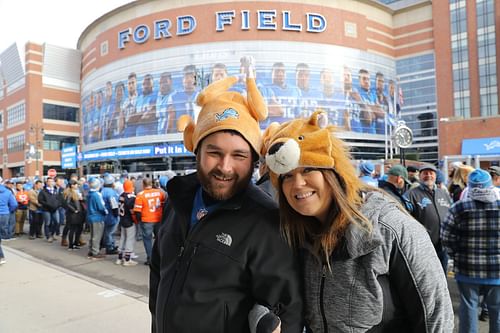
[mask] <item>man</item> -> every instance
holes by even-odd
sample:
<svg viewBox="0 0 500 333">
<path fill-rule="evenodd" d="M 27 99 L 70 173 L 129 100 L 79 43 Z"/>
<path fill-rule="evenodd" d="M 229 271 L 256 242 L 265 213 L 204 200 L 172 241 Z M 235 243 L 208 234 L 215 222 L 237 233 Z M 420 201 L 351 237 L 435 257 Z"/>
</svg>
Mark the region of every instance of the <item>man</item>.
<svg viewBox="0 0 500 333">
<path fill-rule="evenodd" d="M 197 109 L 195 106 L 195 102 L 199 92 L 197 87 L 196 72 L 196 67 L 193 65 L 186 65 L 183 70 L 183 77 L 182 81 L 183 87 L 183 91 L 177 91 L 170 95 L 168 103 L 168 113 L 173 116 L 169 124 L 169 131 L 176 131 L 175 125 L 180 116 L 185 114 L 195 119 L 197 118 L 198 114 Z"/>
<path fill-rule="evenodd" d="M 6 262 L 3 251 L 2 252 L 1 243 L 2 239 L 8 239 L 7 235 L 7 231 L 10 217 L 11 213 L 15 211 L 17 207 L 17 203 L 15 198 L 13 194 L 2 184 L 0 184 L 0 265 L 5 264 Z M 1 176 L 0 179 L 1 182 Z"/>
<path fill-rule="evenodd" d="M 375 113 L 376 117 L 374 120 L 375 122 L 375 129 L 377 134 L 385 134 L 386 124 L 385 118 L 385 114 L 388 113 L 389 107 L 389 101 L 384 91 L 384 87 L 385 83 L 384 74 L 378 71 L 375 76 L 375 87 L 373 93 L 376 97 L 376 103 L 379 107 L 380 113 Z"/>
<path fill-rule="evenodd" d="M 125 129 L 124 127 L 123 137 L 125 138 L 134 137 L 136 132 L 136 127 L 135 123 L 138 117 L 137 114 L 137 98 L 138 100 L 137 91 L 137 74 L 133 72 L 129 74 L 127 84 L 128 96 L 123 105 L 124 118 L 125 124 L 124 122 Z"/>
<path fill-rule="evenodd" d="M 376 180 L 373 176 L 375 171 L 375 167 L 372 163 L 367 161 L 368 162 L 363 162 L 359 165 L 360 175 L 360 179 L 365 183 L 372 186 L 377 187 L 378 187 L 378 184 Z"/>
<path fill-rule="evenodd" d="M 340 91 L 335 91 L 334 84 L 333 74 L 331 70 L 325 67 L 320 73 L 320 83 L 322 87 L 318 103 L 318 107 L 326 111 L 328 114 L 329 123 L 335 126 L 349 130 L 350 130 L 349 117 L 349 113 L 345 109 L 344 97 Z"/>
<path fill-rule="evenodd" d="M 41 205 L 38 201 L 38 196 L 43 186 L 43 182 L 40 180 L 36 180 L 34 185 L 32 189 L 28 192 L 29 202 L 29 218 L 30 224 L 29 235 L 29 239 L 32 240 L 36 238 L 42 238 L 42 229 L 41 231 L 43 221 L 42 218 L 42 214 Z"/>
<path fill-rule="evenodd" d="M 500 188 L 500 167 L 498 166 L 490 166 L 488 170 L 492 179 L 493 186 L 497 188 Z"/>
<path fill-rule="evenodd" d="M 89 127 L 90 132 L 89 139 L 89 143 L 99 142 L 101 138 L 101 116 L 105 111 L 103 107 L 103 100 L 104 98 L 102 90 L 98 90 L 96 94 L 96 103 L 94 108 L 90 117 L 90 123 Z"/>
<path fill-rule="evenodd" d="M 310 71 L 309 66 L 305 63 L 299 63 L 296 67 L 296 71 L 295 75 L 296 83 L 297 88 L 300 90 L 300 105 L 302 109 L 301 116 L 310 116 L 315 110 L 318 106 L 318 101 L 321 97 L 320 91 L 310 88 Z"/>
<path fill-rule="evenodd" d="M 105 206 L 107 213 L 104 219 L 104 228 L 102 242 L 102 247 L 104 247 L 107 255 L 117 254 L 117 246 L 115 246 L 114 234 L 116 230 L 119 220 L 118 215 L 119 201 L 119 197 L 118 193 L 114 190 L 114 186 L 115 180 L 113 176 L 109 174 L 105 174 L 103 178 L 104 180 L 103 188 L 101 193 Z"/>
<path fill-rule="evenodd" d="M 162 216 L 162 213 L 166 197 L 164 192 L 157 188 L 153 188 L 153 184 L 151 178 L 143 178 L 143 186 L 144 190 L 139 193 L 135 199 L 134 210 L 137 222 L 139 225 L 141 230 L 143 242 L 147 257 L 145 265 L 149 265 L 151 260 L 153 236 L 158 234 L 158 230 Z"/>
<path fill-rule="evenodd" d="M 63 231 L 61 239 L 61 245 L 66 247 L 68 245 L 67 241 L 67 237 L 69 229 L 66 223 L 66 211 L 62 204 L 63 202 L 63 194 L 66 187 L 66 180 L 61 176 L 56 176 L 56 190 L 59 195 L 59 197 L 61 204 L 57 211 L 59 215 L 58 220 L 58 224 L 56 228 L 55 227 L 55 232 L 56 236 L 60 236 L 60 225 L 64 225 Z"/>
<path fill-rule="evenodd" d="M 112 97 L 113 97 L 113 86 L 112 82 L 108 81 L 107 80 L 106 85 L 104 99 L 102 110 L 99 123 L 101 128 L 100 129 L 100 133 L 101 135 L 100 140 L 104 141 L 109 139 L 108 133 L 109 133 L 109 123 L 112 116 L 114 105 Z"/>
<path fill-rule="evenodd" d="M 419 169 L 417 167 L 409 165 L 408 167 L 407 165 L 408 178 L 410 182 L 410 188 L 412 188 L 419 187 L 420 185 L 419 173 Z"/>
<path fill-rule="evenodd" d="M 441 189 L 437 188 L 435 183 L 437 170 L 435 166 L 427 164 L 420 168 L 420 186 L 412 188 L 405 193 L 405 197 L 410 201 L 413 207 L 412 216 L 426 228 L 431 238 L 431 240 L 441 261 L 445 274 L 447 271 L 447 267 L 448 257 L 442 247 L 440 236 L 440 228 L 449 210 L 452 200 L 448 193 Z"/>
<path fill-rule="evenodd" d="M 156 106 L 157 130 L 157 134 L 163 134 L 167 133 L 167 129 L 173 127 L 173 124 L 169 124 L 173 119 L 175 115 L 168 111 L 168 101 L 170 96 L 173 92 L 173 83 L 171 74 L 168 72 L 163 72 L 160 76 L 160 89 L 159 93 L 157 97 Z"/>
<path fill-rule="evenodd" d="M 55 240 L 57 240 L 55 236 L 57 229 L 59 226 L 59 216 L 58 209 L 62 204 L 62 200 L 59 193 L 55 187 L 55 183 L 54 178 L 48 177 L 46 181 L 45 185 L 38 195 L 38 201 L 41 206 L 44 225 L 44 233 L 47 241 L 51 243 Z"/>
<path fill-rule="evenodd" d="M 15 236 L 20 236 L 24 234 L 24 224 L 27 217 L 28 201 L 29 203 L 28 193 L 23 189 L 24 183 L 22 182 L 17 182 L 16 185 L 16 195 L 15 195 L 18 206 L 16 212 L 16 217 Z"/>
<path fill-rule="evenodd" d="M 125 87 L 123 82 L 118 82 L 115 86 L 115 97 L 112 105 L 112 112 L 107 122 L 107 139 L 115 139 L 120 138 L 123 132 L 125 125 L 125 117 L 123 109 L 124 96 L 125 92 Z"/>
<path fill-rule="evenodd" d="M 212 83 L 218 81 L 227 77 L 228 75 L 226 65 L 221 63 L 217 63 L 213 65 L 210 78 L 210 83 Z"/>
<path fill-rule="evenodd" d="M 248 315 L 253 305 L 257 303 L 264 304 L 280 315 L 283 332 L 302 332 L 301 317 L 302 310 L 297 265 L 294 256 L 280 234 L 278 210 L 271 198 L 250 182 L 254 164 L 257 160 L 261 147 L 261 136 L 258 121 L 264 119 L 267 113 L 266 105 L 256 86 L 254 79 L 251 75 L 247 80 L 248 95 L 246 99 L 238 93 L 226 90 L 238 80 L 231 77 L 208 86 L 200 95 L 198 100 L 202 107 L 197 125 L 190 121 L 184 132 L 184 145 L 196 155 L 197 173 L 173 178 L 167 185 L 169 197 L 164 213 L 161 229 L 153 247 L 150 281 L 150 309 L 153 316 L 153 332 L 249 332 Z"/>
<path fill-rule="evenodd" d="M 280 106 L 280 115 L 276 117 L 277 111 L 270 115 L 269 121 L 283 122 L 294 118 L 300 114 L 300 96 L 301 98 L 300 90 L 295 86 L 288 85 L 286 81 L 287 80 L 286 69 L 284 63 L 278 62 L 273 64 L 271 75 L 272 84 L 266 87 L 273 93 L 275 104 Z"/>
<path fill-rule="evenodd" d="M 406 188 L 406 184 L 409 184 L 408 175 L 407 171 L 405 167 L 401 165 L 393 165 L 386 173 L 387 177 L 386 180 L 379 180 L 379 188 L 383 189 L 395 199 L 399 203 L 404 207 L 411 213 L 413 208 L 411 204 L 408 199 L 403 196 Z"/>
<path fill-rule="evenodd" d="M 16 210 L 15 210 L 10 213 L 7 231 L 6 235 L 8 240 L 16 240 L 16 238 L 14 234 L 15 233 L 16 217 Z M 16 190 L 12 181 L 8 179 L 8 180 L 5 181 L 5 185 L 6 189 L 10 191 L 14 197 L 15 199 L 16 194 Z"/>
<path fill-rule="evenodd" d="M 87 221 L 90 225 L 91 236 L 90 237 L 88 259 L 101 259 L 105 257 L 104 255 L 100 254 L 100 245 L 104 229 L 104 220 L 108 212 L 105 207 L 104 201 L 100 192 L 99 193 L 100 181 L 96 177 L 91 177 L 88 182 L 90 187 L 87 199 Z"/>
<path fill-rule="evenodd" d="M 156 97 L 153 91 L 153 78 L 151 74 L 146 74 L 143 79 L 142 86 L 142 95 L 138 98 L 137 103 L 137 118 L 131 121 L 136 121 L 136 131 L 135 136 L 153 135 L 157 134 L 156 102 Z"/>
<path fill-rule="evenodd" d="M 479 295 L 482 294 L 489 313 L 489 332 L 500 332 L 500 246 L 500 238 L 499 234 L 500 226 L 500 200 L 496 196 L 490 175 L 485 170 L 477 169 L 469 175 L 468 181 L 469 193 L 467 197 L 454 203 L 445 220 L 441 230 L 443 244 L 454 263 L 455 278 L 457 282 L 460 293 L 459 324 L 459 332 L 478 332 L 478 317 Z"/>
<path fill-rule="evenodd" d="M 354 131 L 355 126 L 361 126 L 361 132 L 365 133 L 376 134 L 375 125 L 375 119 L 382 117 L 384 117 L 384 113 L 376 101 L 376 97 L 372 90 L 370 90 L 371 85 L 369 72 L 365 69 L 360 69 L 358 78 L 359 80 L 359 85 L 356 91 L 354 91 L 351 95 L 359 108 L 359 119 L 356 119 L 356 124 L 351 124 Z M 357 131 L 359 132 L 359 127 Z"/>
</svg>

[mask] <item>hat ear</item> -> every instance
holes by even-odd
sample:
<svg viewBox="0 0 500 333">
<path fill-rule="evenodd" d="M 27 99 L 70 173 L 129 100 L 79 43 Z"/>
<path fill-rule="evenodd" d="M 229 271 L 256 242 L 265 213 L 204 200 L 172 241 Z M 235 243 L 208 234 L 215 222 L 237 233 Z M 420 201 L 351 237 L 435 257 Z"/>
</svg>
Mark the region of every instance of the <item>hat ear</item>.
<svg viewBox="0 0 500 333">
<path fill-rule="evenodd" d="M 193 122 L 192 118 L 188 115 L 182 115 L 178 118 L 177 123 L 177 128 L 178 132 L 184 132 L 185 129 L 190 122 Z"/>
<path fill-rule="evenodd" d="M 188 151 L 193 152 L 194 147 L 193 136 L 195 125 L 193 121 L 189 122 L 185 128 L 183 133 L 184 141 L 184 145 Z"/>
<path fill-rule="evenodd" d="M 316 110 L 311 116 L 309 122 L 310 125 L 314 125 L 317 126 L 322 129 L 327 127 L 328 125 L 328 117 L 326 113 L 321 109 L 316 109 Z"/>
<path fill-rule="evenodd" d="M 262 137 L 262 142 L 263 142 L 261 150 L 261 155 L 263 156 L 266 154 L 270 140 L 274 135 L 277 131 L 281 125 L 277 122 L 272 122 L 266 129 L 263 134 Z"/>
<path fill-rule="evenodd" d="M 247 88 L 247 102 L 249 110 L 253 118 L 260 122 L 267 118 L 268 114 L 267 104 L 266 103 L 257 87 L 256 83 L 254 78 L 247 78 L 246 82 Z"/>
<path fill-rule="evenodd" d="M 227 91 L 231 87 L 238 81 L 237 77 L 232 76 L 215 82 L 209 85 L 198 95 L 197 100 L 197 104 L 202 107 L 203 106 L 210 101 L 220 94 Z"/>
</svg>

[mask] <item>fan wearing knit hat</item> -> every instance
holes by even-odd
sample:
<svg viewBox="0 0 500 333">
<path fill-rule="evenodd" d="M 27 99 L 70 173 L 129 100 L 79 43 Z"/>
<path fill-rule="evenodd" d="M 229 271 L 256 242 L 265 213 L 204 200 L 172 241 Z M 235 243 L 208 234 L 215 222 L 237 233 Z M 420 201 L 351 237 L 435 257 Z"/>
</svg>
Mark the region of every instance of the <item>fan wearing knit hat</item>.
<svg viewBox="0 0 500 333">
<path fill-rule="evenodd" d="M 425 229 L 411 218 L 388 194 L 361 182 L 351 161 L 346 144 L 336 136 L 337 128 L 328 125 L 328 118 L 325 112 L 318 110 L 308 118 L 292 120 L 270 130 L 263 149 L 272 180 L 279 193 L 279 202 L 282 228 L 290 245 L 301 251 L 306 324 L 311 331 L 326 331 L 343 332 L 373 329 L 379 331 L 451 331 L 453 326 L 453 311 L 445 277 L 435 251 Z M 406 307 L 397 307 L 398 316 L 388 310 L 383 304 L 391 304 L 393 299 L 405 299 Z"/>
<path fill-rule="evenodd" d="M 151 282 L 150 307 L 153 311 L 157 332 L 249 332 L 249 322 L 247 317 L 256 299 L 270 308 L 282 310 L 281 327 L 284 332 L 301 332 L 302 304 L 300 293 L 298 271 L 294 256 L 280 233 L 278 210 L 271 198 L 252 183 L 251 178 L 262 144 L 261 132 L 258 123 L 267 117 L 267 107 L 252 77 L 246 79 L 247 96 L 228 90 L 239 80 L 233 76 L 211 84 L 200 93 L 197 102 L 201 108 L 196 122 L 187 116 L 182 116 L 178 121 L 178 128 L 184 131 L 184 146 L 196 155 L 197 173 L 172 178 L 166 185 L 169 197 L 163 218 L 161 231 L 157 236 L 151 260 Z M 268 310 L 261 322 L 279 325 L 279 321 L 265 319 L 273 316 Z M 187 277 L 182 284 L 175 282 L 179 277 Z M 204 318 L 200 322 L 191 318 Z"/>
<path fill-rule="evenodd" d="M 484 294 L 483 301 L 489 311 L 489 322 L 490 332 L 500 332 L 500 314 L 498 310 L 498 296 L 500 292 L 500 255 L 499 251 L 500 237 L 500 198 L 496 196 L 495 191 L 490 174 L 483 169 L 476 169 L 469 174 L 467 183 L 469 191 L 466 198 L 458 201 L 452 205 L 441 228 L 442 242 L 454 264 L 453 268 L 460 295 L 459 332 L 478 332 L 478 310 L 480 306 L 478 294 Z"/>
</svg>

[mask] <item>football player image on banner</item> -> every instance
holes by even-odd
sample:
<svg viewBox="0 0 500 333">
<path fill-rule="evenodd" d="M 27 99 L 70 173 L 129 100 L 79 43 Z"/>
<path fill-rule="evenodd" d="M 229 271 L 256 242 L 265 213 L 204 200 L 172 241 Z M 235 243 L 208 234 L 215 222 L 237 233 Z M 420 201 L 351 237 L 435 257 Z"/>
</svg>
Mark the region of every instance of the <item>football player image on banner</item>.
<svg viewBox="0 0 500 333">
<path fill-rule="evenodd" d="M 174 91 L 173 86 L 172 74 L 168 72 L 164 72 L 160 75 L 160 79 L 159 83 L 160 87 L 158 95 L 156 101 L 156 108 L 157 130 L 157 134 L 162 134 L 167 133 L 167 129 L 174 127 L 173 121 L 175 116 L 172 110 L 168 110 L 168 102 L 171 95 Z"/>
<path fill-rule="evenodd" d="M 112 101 L 113 93 L 113 86 L 111 82 L 107 81 L 106 83 L 104 100 L 102 110 L 99 117 L 99 122 L 100 126 L 99 131 L 99 140 L 107 140 L 110 138 L 107 136 L 109 127 L 109 120 L 111 119 L 113 108 L 113 99 Z"/>
<path fill-rule="evenodd" d="M 136 121 L 136 129 L 135 136 L 153 135 L 157 133 L 156 105 L 156 97 L 153 93 L 153 78 L 151 74 L 148 74 L 144 76 L 142 84 L 142 94 L 138 98 L 136 107 L 137 117 L 131 121 Z"/>
<path fill-rule="evenodd" d="M 130 73 L 128 77 L 127 85 L 128 89 L 128 95 L 126 100 L 125 100 L 123 108 L 125 116 L 125 126 L 123 134 L 123 137 L 126 138 L 135 136 L 136 128 L 135 122 L 137 118 L 136 112 L 137 96 L 137 75 L 134 73 Z"/>
<path fill-rule="evenodd" d="M 311 74 L 309 67 L 306 63 L 299 63 L 296 67 L 296 71 L 295 76 L 297 88 L 300 90 L 300 105 L 301 111 L 300 113 L 302 117 L 309 117 L 315 110 L 318 106 L 318 102 L 321 98 L 321 95 L 320 91 L 312 87 L 311 88 L 310 79 Z"/>
<path fill-rule="evenodd" d="M 182 80 L 183 90 L 177 91 L 170 95 L 168 105 L 168 111 L 172 114 L 174 114 L 174 121 L 172 122 L 172 127 L 169 128 L 169 131 L 176 131 L 174 123 L 175 124 L 181 115 L 186 114 L 192 117 L 196 121 L 198 114 L 194 111 L 198 109 L 196 105 L 196 99 L 199 93 L 199 90 L 196 85 L 196 67 L 193 65 L 186 65 L 183 70 L 183 78 Z"/>
<path fill-rule="evenodd" d="M 385 81 L 384 76 L 381 72 L 377 72 L 375 76 L 375 84 L 374 93 L 376 97 L 376 103 L 380 108 L 383 112 L 383 116 L 379 113 L 375 120 L 375 124 L 376 134 L 385 134 L 386 124 L 386 116 L 388 116 L 389 107 L 388 104 L 388 99 L 385 93 L 384 87 Z"/>
<path fill-rule="evenodd" d="M 269 113 L 269 121 L 284 122 L 295 118 L 300 115 L 300 91 L 297 87 L 287 84 L 286 69 L 284 63 L 278 62 L 273 64 L 272 68 L 271 77 L 272 83 L 266 87 L 273 92 L 278 107 L 280 107 L 279 111 L 279 115 Z"/>
<path fill-rule="evenodd" d="M 89 120 L 90 124 L 89 125 L 89 137 L 88 142 L 91 143 L 99 142 L 101 137 L 100 134 L 100 128 L 101 113 L 104 112 L 103 105 L 103 94 L 102 90 L 96 91 L 95 105 L 91 112 Z"/>
<path fill-rule="evenodd" d="M 108 122 L 107 135 L 107 139 L 115 139 L 120 138 L 123 132 L 125 125 L 125 115 L 123 110 L 123 106 L 125 93 L 125 86 L 123 82 L 118 82 L 115 86 L 115 95 L 113 105 L 113 109 L 112 113 Z"/>
<path fill-rule="evenodd" d="M 329 69 L 325 68 L 320 71 L 320 81 L 321 89 L 320 96 L 317 101 L 317 106 L 328 113 L 329 124 L 348 130 L 346 126 L 348 123 L 348 114 L 345 110 L 344 96 L 341 92 L 335 89 L 334 84 L 333 72 Z"/>
<path fill-rule="evenodd" d="M 361 126 L 361 132 L 365 133 L 376 134 L 375 124 L 377 118 L 384 117 L 383 111 L 377 103 L 376 95 L 373 90 L 370 89 L 371 85 L 369 72 L 365 69 L 360 69 L 358 78 L 359 82 L 359 85 L 352 95 L 359 108 L 359 122 L 357 126 Z M 352 127 L 353 131 L 357 131 L 356 130 L 353 124 Z"/>
</svg>

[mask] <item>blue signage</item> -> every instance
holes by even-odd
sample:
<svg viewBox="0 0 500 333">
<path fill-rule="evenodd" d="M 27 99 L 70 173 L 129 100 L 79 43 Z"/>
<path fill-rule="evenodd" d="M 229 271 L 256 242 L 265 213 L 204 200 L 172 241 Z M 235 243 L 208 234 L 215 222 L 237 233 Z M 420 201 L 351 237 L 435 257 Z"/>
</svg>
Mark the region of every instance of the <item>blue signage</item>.
<svg viewBox="0 0 500 333">
<path fill-rule="evenodd" d="M 462 155 L 500 155 L 500 137 L 495 137 L 493 138 L 469 139 L 464 139 L 462 142 Z"/>
<path fill-rule="evenodd" d="M 125 159 L 145 157 L 155 157 L 178 156 L 182 156 L 193 155 L 184 146 L 183 144 L 163 144 L 165 145 L 153 146 L 141 146 L 121 148 L 117 148 L 84 152 L 81 157 L 83 161 L 92 161 L 116 159 Z"/>
<path fill-rule="evenodd" d="M 61 165 L 62 169 L 75 169 L 77 166 L 77 149 L 76 145 L 67 145 L 62 149 L 61 154 Z"/>
</svg>

